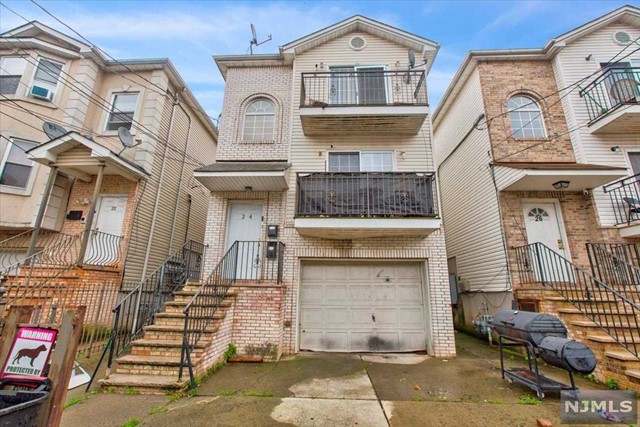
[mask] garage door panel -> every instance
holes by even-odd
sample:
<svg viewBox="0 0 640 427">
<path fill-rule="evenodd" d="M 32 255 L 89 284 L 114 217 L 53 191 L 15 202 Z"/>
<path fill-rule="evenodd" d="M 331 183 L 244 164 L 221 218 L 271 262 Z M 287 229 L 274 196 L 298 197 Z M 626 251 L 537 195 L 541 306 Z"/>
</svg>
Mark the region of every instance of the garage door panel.
<svg viewBox="0 0 640 427">
<path fill-rule="evenodd" d="M 379 351 L 407 351 L 422 350 L 426 349 L 425 318 L 421 279 L 421 267 L 419 263 L 388 262 L 359 262 L 324 261 L 303 263 L 301 277 L 301 331 L 300 348 L 321 351 L 347 351 L 356 352 Z"/>
<path fill-rule="evenodd" d="M 346 308 L 326 308 L 324 312 L 325 314 L 326 324 L 332 328 L 347 329 L 349 324 L 349 310 Z"/>
</svg>

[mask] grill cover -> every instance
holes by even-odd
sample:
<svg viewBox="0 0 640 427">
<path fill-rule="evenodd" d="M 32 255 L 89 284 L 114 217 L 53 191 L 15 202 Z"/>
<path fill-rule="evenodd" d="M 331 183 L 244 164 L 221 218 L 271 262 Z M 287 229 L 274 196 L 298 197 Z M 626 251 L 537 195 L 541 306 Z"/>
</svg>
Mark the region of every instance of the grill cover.
<svg viewBox="0 0 640 427">
<path fill-rule="evenodd" d="M 541 340 L 538 348 L 540 357 L 548 364 L 577 373 L 587 375 L 594 371 L 596 366 L 596 358 L 593 352 L 584 344 L 576 341 L 558 337 L 548 336 Z"/>
<path fill-rule="evenodd" d="M 567 338 L 567 329 L 557 317 L 548 314 L 522 311 L 504 310 L 497 313 L 494 317 L 492 325 L 492 329 L 504 336 L 521 339 L 529 342 L 536 346 L 538 346 L 544 337 L 551 336 Z"/>
</svg>

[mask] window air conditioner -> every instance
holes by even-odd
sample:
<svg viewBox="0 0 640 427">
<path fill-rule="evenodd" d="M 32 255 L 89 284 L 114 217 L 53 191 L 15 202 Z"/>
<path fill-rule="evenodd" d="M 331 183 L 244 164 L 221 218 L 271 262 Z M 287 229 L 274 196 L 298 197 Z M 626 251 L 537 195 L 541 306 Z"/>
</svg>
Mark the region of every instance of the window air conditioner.
<svg viewBox="0 0 640 427">
<path fill-rule="evenodd" d="M 53 91 L 43 87 L 37 86 L 35 86 L 35 85 L 31 87 L 30 92 L 30 96 L 37 98 L 42 99 L 49 101 L 52 101 L 53 97 Z"/>
</svg>

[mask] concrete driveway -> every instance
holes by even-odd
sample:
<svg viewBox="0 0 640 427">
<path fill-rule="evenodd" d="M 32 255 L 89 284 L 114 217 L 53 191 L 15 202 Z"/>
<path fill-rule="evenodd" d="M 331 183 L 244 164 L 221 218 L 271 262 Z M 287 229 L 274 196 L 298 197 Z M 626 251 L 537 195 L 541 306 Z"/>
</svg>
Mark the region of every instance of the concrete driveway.
<svg viewBox="0 0 640 427">
<path fill-rule="evenodd" d="M 229 364 L 200 385 L 197 397 L 184 398 L 172 403 L 164 396 L 141 396 L 98 394 L 65 410 L 62 427 L 86 426 L 89 419 L 92 426 L 120 426 L 128 422 L 140 421 L 139 425 L 164 427 L 189 426 L 268 426 L 272 425 L 319 426 L 535 426 L 538 418 L 548 419 L 555 425 L 559 425 L 559 396 L 550 395 L 540 404 L 531 405 L 523 404 L 522 397 L 536 395 L 527 388 L 506 382 L 500 378 L 497 350 L 474 338 L 456 333 L 458 358 L 450 360 L 436 359 L 421 355 L 371 355 L 303 353 L 276 363 L 250 364 Z M 567 380 L 565 371 L 550 368 L 545 370 L 548 375 L 563 381 Z M 579 378 L 579 386 L 585 389 L 604 388 Z M 508 363 L 514 365 L 525 362 L 515 360 Z"/>
</svg>

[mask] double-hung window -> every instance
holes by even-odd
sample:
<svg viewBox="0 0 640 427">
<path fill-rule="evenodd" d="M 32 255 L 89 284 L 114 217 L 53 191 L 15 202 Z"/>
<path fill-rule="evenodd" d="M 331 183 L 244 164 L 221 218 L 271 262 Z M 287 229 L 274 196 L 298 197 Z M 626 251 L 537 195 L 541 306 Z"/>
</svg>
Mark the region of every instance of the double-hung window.
<svg viewBox="0 0 640 427">
<path fill-rule="evenodd" d="M 26 60 L 21 57 L 0 57 L 0 94 L 5 95 L 14 95 L 17 91 L 19 85 L 26 66 Z"/>
<path fill-rule="evenodd" d="M 393 152 L 389 151 L 362 151 L 360 152 L 330 152 L 328 160 L 328 172 L 382 172 L 393 171 Z"/>
<path fill-rule="evenodd" d="M 44 58 L 40 58 L 33 79 L 33 86 L 46 89 L 51 93 L 55 93 L 59 81 L 63 66 L 63 64 Z M 33 88 L 31 92 L 35 92 Z"/>
<path fill-rule="evenodd" d="M 106 126 L 106 131 L 116 131 L 121 127 L 131 130 L 137 103 L 138 93 L 135 93 L 117 93 L 113 95 L 113 100 Z"/>
<path fill-rule="evenodd" d="M 28 185 L 30 176 L 33 168 L 33 163 L 25 152 L 39 144 L 29 141 L 15 138 L 11 138 L 11 142 L 6 150 L 0 166 L 0 185 L 16 187 L 26 189 Z"/>
</svg>

